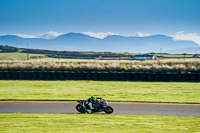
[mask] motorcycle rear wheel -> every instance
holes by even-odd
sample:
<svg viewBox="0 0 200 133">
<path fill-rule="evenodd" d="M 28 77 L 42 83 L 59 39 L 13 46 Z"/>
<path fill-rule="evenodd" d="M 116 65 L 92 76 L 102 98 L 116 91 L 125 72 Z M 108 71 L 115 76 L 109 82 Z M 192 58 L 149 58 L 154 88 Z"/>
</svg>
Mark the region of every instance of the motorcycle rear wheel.
<svg viewBox="0 0 200 133">
<path fill-rule="evenodd" d="M 112 112 L 114 111 L 112 107 L 108 106 L 109 107 L 106 107 L 103 111 L 108 114 L 114 113 Z"/>
<path fill-rule="evenodd" d="M 85 113 L 86 112 L 83 107 L 84 106 L 82 106 L 79 104 L 76 105 L 76 110 L 81 113 Z"/>
</svg>

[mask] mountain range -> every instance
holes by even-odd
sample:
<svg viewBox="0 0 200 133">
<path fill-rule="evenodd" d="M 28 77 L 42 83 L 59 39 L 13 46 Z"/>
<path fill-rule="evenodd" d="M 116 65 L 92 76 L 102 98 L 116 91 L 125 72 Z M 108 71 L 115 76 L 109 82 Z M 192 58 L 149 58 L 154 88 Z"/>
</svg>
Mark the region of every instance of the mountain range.
<svg viewBox="0 0 200 133">
<path fill-rule="evenodd" d="M 42 49 L 52 50 L 69 51 L 80 51 L 113 52 L 129 52 L 136 53 L 159 52 L 164 52 L 166 51 L 170 53 L 170 51 L 173 52 L 183 52 L 183 48 L 185 53 L 187 53 L 187 49 L 190 49 L 190 53 L 200 52 L 200 46 L 196 43 L 192 41 L 175 41 L 172 37 L 163 35 L 154 35 L 146 37 L 134 37 L 132 36 L 128 37 L 117 35 L 110 35 L 103 39 L 101 39 L 89 36 L 84 34 L 78 33 L 68 33 L 59 36 L 53 39 L 31 38 L 24 38 L 13 35 L 10 35 L 0 36 L 0 45 L 7 45 L 16 47 L 21 48 Z M 199 51 L 196 50 L 199 49 Z"/>
</svg>

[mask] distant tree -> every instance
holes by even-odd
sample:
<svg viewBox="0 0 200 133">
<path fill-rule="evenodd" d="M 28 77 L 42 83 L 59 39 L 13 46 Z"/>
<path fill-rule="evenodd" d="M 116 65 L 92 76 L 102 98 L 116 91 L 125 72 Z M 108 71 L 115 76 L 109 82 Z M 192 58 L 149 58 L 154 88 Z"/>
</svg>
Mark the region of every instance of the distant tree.
<svg viewBox="0 0 200 133">
<path fill-rule="evenodd" d="M 19 52 L 21 50 L 18 48 L 6 45 L 5 46 L 1 45 L 0 44 L 0 49 L 2 53 L 11 52 Z"/>
</svg>

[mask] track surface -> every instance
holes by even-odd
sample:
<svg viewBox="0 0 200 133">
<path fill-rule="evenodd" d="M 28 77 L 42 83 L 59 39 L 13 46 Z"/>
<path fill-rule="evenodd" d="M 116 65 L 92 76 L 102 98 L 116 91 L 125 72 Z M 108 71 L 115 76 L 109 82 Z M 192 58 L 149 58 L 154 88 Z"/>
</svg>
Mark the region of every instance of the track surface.
<svg viewBox="0 0 200 133">
<path fill-rule="evenodd" d="M 114 108 L 114 114 L 136 115 L 153 115 L 172 116 L 187 116 L 200 117 L 200 104 L 173 104 L 153 103 L 137 103 L 111 102 L 108 104 Z M 78 113 L 75 108 L 77 102 L 55 102 L 51 101 L 45 102 L 36 102 L 29 101 L 25 102 L 0 102 L 0 113 L 18 113 L 16 112 L 24 113 L 40 113 L 59 114 L 71 114 Z"/>
</svg>

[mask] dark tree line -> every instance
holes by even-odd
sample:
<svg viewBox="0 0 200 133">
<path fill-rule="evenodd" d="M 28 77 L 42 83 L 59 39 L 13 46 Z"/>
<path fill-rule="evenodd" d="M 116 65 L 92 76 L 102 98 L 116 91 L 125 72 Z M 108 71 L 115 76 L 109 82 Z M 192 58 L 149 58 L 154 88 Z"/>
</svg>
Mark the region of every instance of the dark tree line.
<svg viewBox="0 0 200 133">
<path fill-rule="evenodd" d="M 20 49 L 15 47 L 4 45 L 6 46 L 0 45 L 0 51 L 1 53 L 14 52 L 19 52 L 20 50 Z"/>
</svg>

